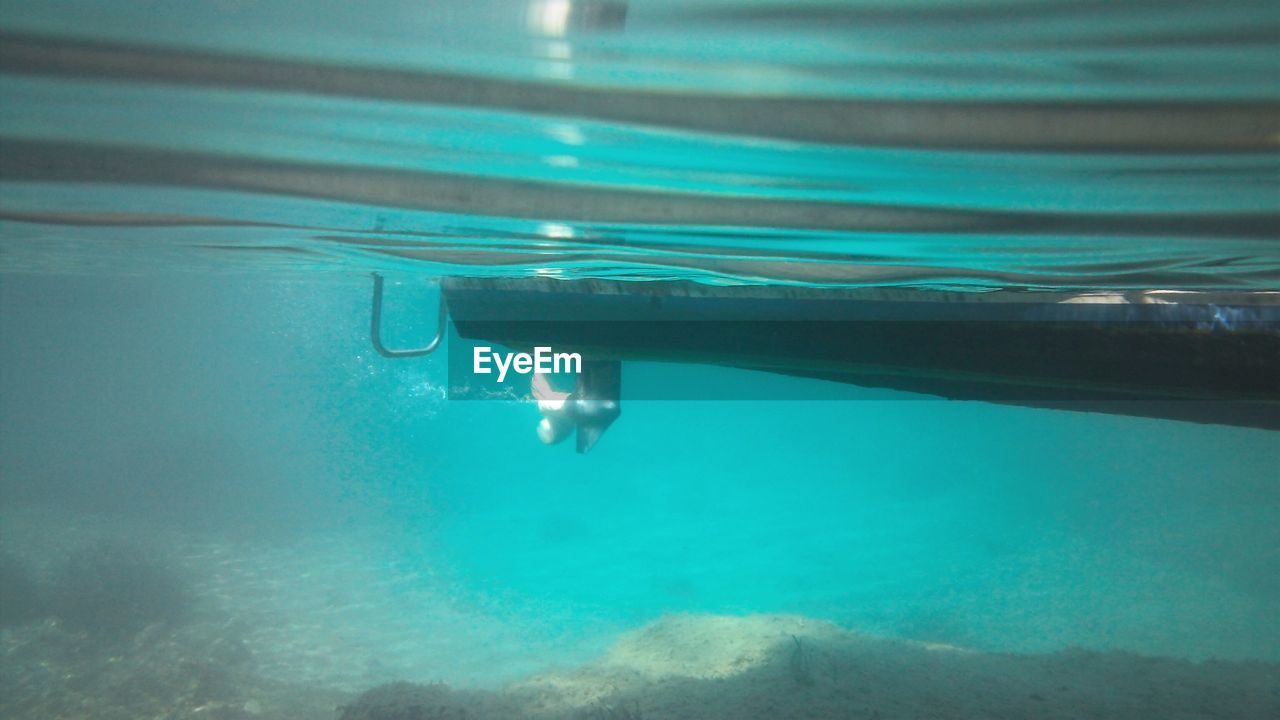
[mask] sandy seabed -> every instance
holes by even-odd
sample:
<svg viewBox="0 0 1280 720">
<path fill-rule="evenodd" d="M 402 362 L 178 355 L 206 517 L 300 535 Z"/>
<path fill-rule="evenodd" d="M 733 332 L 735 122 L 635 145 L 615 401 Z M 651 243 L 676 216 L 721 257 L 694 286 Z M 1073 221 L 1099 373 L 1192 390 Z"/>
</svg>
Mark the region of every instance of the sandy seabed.
<svg viewBox="0 0 1280 720">
<path fill-rule="evenodd" d="M 154 627 L 115 651 L 86 651 L 83 640 L 48 622 L 4 633 L 1 716 L 16 720 L 150 718 L 405 720 L 721 720 L 836 718 L 894 720 L 987 718 L 1264 719 L 1280 717 L 1280 664 L 1256 662 L 1192 662 L 1115 652 L 1066 651 L 1047 655 L 986 654 L 949 646 L 874 637 L 845 630 L 827 622 L 789 615 L 670 615 L 624 635 L 594 662 L 542 673 L 495 690 L 453 689 L 444 684 L 385 683 L 362 695 L 265 679 L 254 672 L 253 656 L 216 626 L 168 631 Z"/>
<path fill-rule="evenodd" d="M 537 676 L 487 696 L 465 695 L 440 703 L 468 709 L 464 717 L 611 718 L 670 720 L 769 718 L 941 718 L 1280 718 L 1280 665 L 1261 663 L 1195 663 L 1127 654 L 1074 651 L 1035 656 L 978 653 L 954 647 L 872 637 L 851 632 L 826 622 L 786 615 L 673 615 L 623 636 L 604 656 L 587 665 Z"/>
<path fill-rule="evenodd" d="M 1205 661 L 1072 649 L 1042 655 L 989 652 L 862 633 L 826 621 L 797 615 L 667 614 L 635 629 L 556 634 L 529 618 L 457 602 L 418 569 L 373 571 L 376 544 L 360 545 L 345 537 L 321 543 L 242 547 L 167 536 L 139 537 L 134 529 L 10 513 L 1 519 L 0 550 L 39 571 L 75 547 L 131 531 L 135 544 L 164 547 L 199 599 L 187 615 L 107 638 L 46 613 L 0 629 L 0 719 L 9 720 L 760 720 L 780 719 L 935 720 L 1000 718 L 1177 720 L 1181 719 L 1270 720 L 1280 717 L 1280 662 Z"/>
</svg>

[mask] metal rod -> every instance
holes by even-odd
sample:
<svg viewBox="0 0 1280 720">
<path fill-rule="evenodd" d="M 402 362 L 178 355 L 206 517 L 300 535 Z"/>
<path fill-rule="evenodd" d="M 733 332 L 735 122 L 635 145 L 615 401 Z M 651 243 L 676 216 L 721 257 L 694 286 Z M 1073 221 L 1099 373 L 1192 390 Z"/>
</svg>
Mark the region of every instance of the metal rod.
<svg viewBox="0 0 1280 720">
<path fill-rule="evenodd" d="M 371 341 L 376 351 L 385 358 L 398 359 L 423 356 L 430 354 L 440 345 L 447 327 L 447 310 L 442 289 L 438 304 L 436 332 L 430 343 L 420 348 L 398 349 L 387 348 L 382 341 L 381 332 L 384 279 L 379 273 L 373 273 L 374 283 L 371 317 Z"/>
</svg>

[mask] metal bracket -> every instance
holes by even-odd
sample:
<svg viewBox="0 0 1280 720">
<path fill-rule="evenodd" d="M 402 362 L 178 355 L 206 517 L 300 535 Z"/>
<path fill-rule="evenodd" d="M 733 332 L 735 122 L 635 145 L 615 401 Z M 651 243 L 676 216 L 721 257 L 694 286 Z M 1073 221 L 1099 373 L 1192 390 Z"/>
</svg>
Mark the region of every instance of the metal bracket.
<svg viewBox="0 0 1280 720">
<path fill-rule="evenodd" d="M 381 274 L 373 273 L 374 285 L 371 314 L 371 341 L 376 351 L 385 358 L 398 359 L 423 356 L 430 354 L 438 348 L 446 331 L 447 325 L 447 309 L 442 289 L 438 305 L 436 331 L 430 343 L 420 348 L 398 349 L 387 348 L 383 343 L 381 337 L 381 326 L 384 280 Z"/>
</svg>

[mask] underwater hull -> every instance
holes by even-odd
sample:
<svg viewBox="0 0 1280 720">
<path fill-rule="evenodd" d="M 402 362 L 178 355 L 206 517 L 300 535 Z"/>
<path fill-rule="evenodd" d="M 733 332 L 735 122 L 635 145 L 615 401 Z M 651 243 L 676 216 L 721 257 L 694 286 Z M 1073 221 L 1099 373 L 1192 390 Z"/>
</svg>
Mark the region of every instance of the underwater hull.
<svg viewBox="0 0 1280 720">
<path fill-rule="evenodd" d="M 676 283 L 451 278 L 443 289 L 458 335 L 518 347 L 549 345 L 597 360 L 648 360 L 723 365 L 957 399 L 1280 429 L 1280 327 L 1275 294 L 1132 293 L 1127 295 L 755 287 L 715 287 Z"/>
</svg>

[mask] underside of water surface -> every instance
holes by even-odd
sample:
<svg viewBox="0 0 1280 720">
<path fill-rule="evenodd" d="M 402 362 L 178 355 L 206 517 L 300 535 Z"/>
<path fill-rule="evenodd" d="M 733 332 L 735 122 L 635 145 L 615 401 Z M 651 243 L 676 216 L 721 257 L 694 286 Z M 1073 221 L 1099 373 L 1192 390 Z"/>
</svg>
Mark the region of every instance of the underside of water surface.
<svg viewBox="0 0 1280 720">
<path fill-rule="evenodd" d="M 997 0 L 436 0 L 207 2 L 0 2 L 0 716 L 24 719 L 611 720 L 830 718 L 1271 718 L 1280 716 L 1280 33 L 1277 2 Z M 586 354 L 587 371 L 553 378 L 550 397 L 527 375 L 469 384 L 475 348 L 520 351 L 545 343 Z"/>
</svg>

